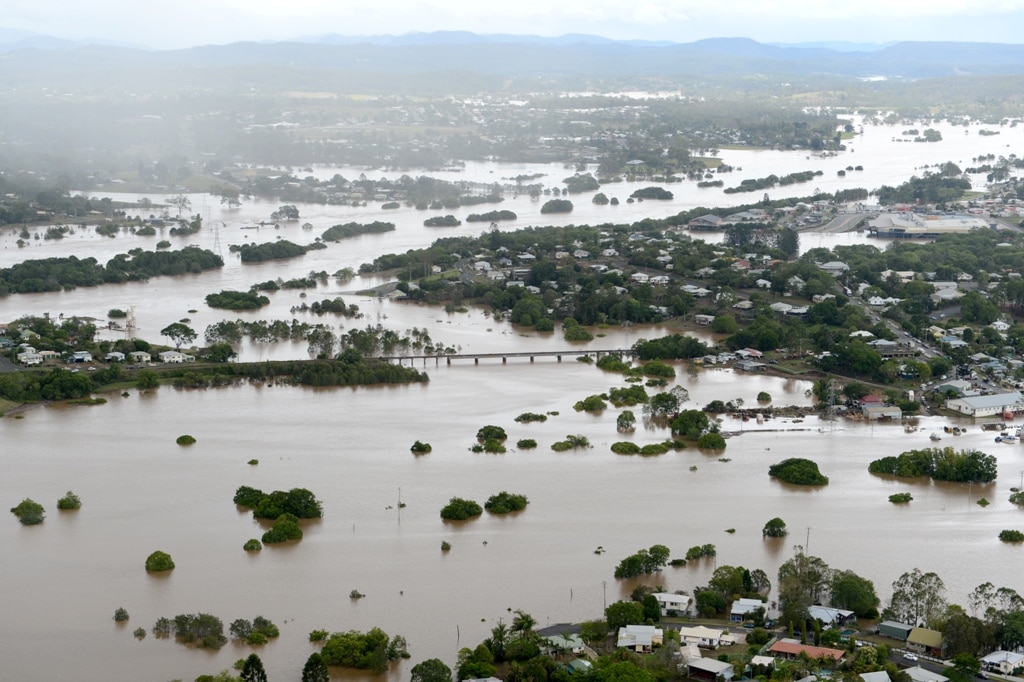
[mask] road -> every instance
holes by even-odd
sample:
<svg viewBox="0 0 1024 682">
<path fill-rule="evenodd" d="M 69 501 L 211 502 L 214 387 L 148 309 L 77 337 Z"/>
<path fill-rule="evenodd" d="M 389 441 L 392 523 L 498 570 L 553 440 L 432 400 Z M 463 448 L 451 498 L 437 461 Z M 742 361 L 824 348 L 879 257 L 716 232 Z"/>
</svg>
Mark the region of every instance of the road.
<svg viewBox="0 0 1024 682">
<path fill-rule="evenodd" d="M 862 220 L 869 217 L 874 214 L 862 212 L 856 213 L 840 214 L 824 225 L 803 230 L 801 232 L 817 232 L 829 234 L 835 234 L 853 231 Z"/>
</svg>

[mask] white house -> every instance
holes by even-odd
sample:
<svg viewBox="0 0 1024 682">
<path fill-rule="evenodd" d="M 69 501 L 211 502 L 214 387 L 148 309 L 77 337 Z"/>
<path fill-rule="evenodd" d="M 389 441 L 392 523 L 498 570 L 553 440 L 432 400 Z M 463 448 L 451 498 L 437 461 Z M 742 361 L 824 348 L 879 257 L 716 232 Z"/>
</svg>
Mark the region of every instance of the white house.
<svg viewBox="0 0 1024 682">
<path fill-rule="evenodd" d="M 1024 396 L 1018 391 L 978 396 L 971 396 L 952 399 L 946 401 L 947 409 L 953 410 L 965 415 L 977 418 L 998 415 L 1006 411 L 1017 412 L 1024 410 Z"/>
<path fill-rule="evenodd" d="M 663 593 L 654 593 L 653 595 L 661 607 L 663 615 L 668 615 L 670 611 L 675 615 L 687 615 L 689 611 L 692 598 L 687 594 Z"/>
<path fill-rule="evenodd" d="M 999 672 L 1003 674 L 1011 674 L 1016 670 L 1024 665 L 1024 655 L 1013 652 L 999 650 L 991 653 L 980 659 L 980 661 L 985 669 Z"/>
<path fill-rule="evenodd" d="M 147 363 L 151 362 L 152 358 L 148 352 L 140 351 L 133 351 L 128 354 L 128 356 L 132 362 L 137 363 Z"/>
<path fill-rule="evenodd" d="M 663 286 L 669 284 L 670 280 L 669 276 L 665 275 L 657 275 L 649 278 L 649 283 L 653 285 L 658 285 Z"/>
<path fill-rule="evenodd" d="M 822 622 L 825 626 L 834 626 L 843 625 L 856 622 L 856 614 L 852 611 L 816 605 L 808 606 L 808 614 L 812 618 Z"/>
<path fill-rule="evenodd" d="M 86 351 L 74 351 L 69 361 L 74 363 L 91 362 L 94 360 L 90 352 Z"/>
<path fill-rule="evenodd" d="M 723 644 L 727 639 L 723 630 L 710 628 L 703 626 L 688 627 L 684 626 L 680 628 L 680 641 L 684 644 L 694 644 L 700 647 L 715 649 Z M 728 641 L 732 640 L 731 636 Z"/>
<path fill-rule="evenodd" d="M 741 598 L 733 601 L 730 610 L 730 621 L 735 622 L 741 622 L 747 619 L 747 615 L 759 608 L 767 610 L 767 605 L 759 599 Z"/>
<path fill-rule="evenodd" d="M 662 629 L 646 625 L 628 625 L 619 629 L 617 643 L 618 648 L 626 648 L 639 653 L 650 653 L 655 646 L 659 646 L 663 643 L 664 633 Z"/>
<path fill-rule="evenodd" d="M 640 272 L 636 272 L 630 276 L 630 280 L 636 283 L 648 283 L 650 277 L 645 273 Z"/>
<path fill-rule="evenodd" d="M 16 355 L 18 362 L 19 362 L 27 366 L 41 365 L 43 362 L 43 356 L 36 352 L 23 352 Z"/>
<path fill-rule="evenodd" d="M 694 319 L 695 323 L 700 326 L 710 326 L 714 321 L 716 317 L 715 315 L 701 314 L 695 314 Z"/>
<path fill-rule="evenodd" d="M 195 356 L 185 354 L 178 351 L 165 351 L 158 354 L 161 362 L 171 364 L 178 364 L 195 361 Z"/>
<path fill-rule="evenodd" d="M 113 351 L 106 354 L 105 361 L 110 362 L 124 362 L 126 358 L 125 354 L 117 351 Z"/>
</svg>

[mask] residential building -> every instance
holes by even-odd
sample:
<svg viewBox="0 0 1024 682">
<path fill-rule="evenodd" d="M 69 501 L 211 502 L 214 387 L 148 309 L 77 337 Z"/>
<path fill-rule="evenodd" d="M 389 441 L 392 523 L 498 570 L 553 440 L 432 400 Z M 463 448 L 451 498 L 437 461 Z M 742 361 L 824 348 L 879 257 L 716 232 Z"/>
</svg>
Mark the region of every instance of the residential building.
<svg viewBox="0 0 1024 682">
<path fill-rule="evenodd" d="M 907 648 L 913 651 L 939 657 L 943 657 L 944 644 L 941 632 L 921 627 L 916 627 L 910 633 L 907 639 Z"/>
<path fill-rule="evenodd" d="M 968 416 L 978 418 L 999 415 L 1005 412 L 1015 413 L 1024 410 L 1024 396 L 1018 391 L 989 395 L 969 396 L 946 400 L 946 408 Z"/>
<path fill-rule="evenodd" d="M 711 658 L 699 658 L 686 661 L 687 672 L 687 676 L 692 679 L 721 680 L 731 680 L 735 675 L 734 666 L 730 663 Z"/>
<path fill-rule="evenodd" d="M 790 660 L 797 659 L 803 654 L 813 659 L 826 658 L 838 662 L 843 659 L 845 652 L 841 650 L 802 644 L 797 639 L 784 638 L 777 641 L 769 648 L 768 652 L 778 657 Z"/>
<path fill-rule="evenodd" d="M 914 627 L 908 624 L 892 621 L 884 621 L 878 624 L 878 634 L 905 642 Z"/>
<path fill-rule="evenodd" d="M 1001 650 L 997 650 L 980 659 L 980 661 L 984 669 L 1008 675 L 1012 674 L 1016 671 L 1024 666 L 1024 654 Z"/>
<path fill-rule="evenodd" d="M 662 615 L 688 615 L 692 599 L 689 594 L 663 593 L 654 593 L 653 595 L 661 607 Z"/>
<path fill-rule="evenodd" d="M 767 612 L 767 604 L 760 599 L 740 598 L 732 602 L 729 618 L 731 622 L 741 622 L 748 620 L 748 616 L 758 609 L 765 609 Z"/>
<path fill-rule="evenodd" d="M 646 625 L 628 625 L 619 629 L 617 643 L 618 648 L 626 648 L 638 653 L 650 653 L 655 646 L 659 646 L 663 643 L 664 633 L 662 629 Z"/>
<path fill-rule="evenodd" d="M 680 627 L 680 642 L 686 644 L 693 644 L 699 647 L 714 649 L 726 643 L 732 643 L 733 638 L 724 631 L 720 629 L 715 629 L 704 626 L 684 627 Z"/>
</svg>

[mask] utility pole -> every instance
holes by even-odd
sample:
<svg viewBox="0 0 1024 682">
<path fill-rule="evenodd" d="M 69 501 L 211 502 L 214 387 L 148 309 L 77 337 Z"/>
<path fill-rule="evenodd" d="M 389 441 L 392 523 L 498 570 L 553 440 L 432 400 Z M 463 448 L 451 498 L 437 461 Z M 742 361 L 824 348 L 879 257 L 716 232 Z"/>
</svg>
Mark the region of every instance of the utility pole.
<svg viewBox="0 0 1024 682">
<path fill-rule="evenodd" d="M 809 553 L 809 538 L 811 529 L 808 525 L 807 529 L 805 545 L 805 551 Z"/>
<path fill-rule="evenodd" d="M 605 611 L 607 609 L 606 588 L 607 582 L 603 580 L 602 582 L 603 590 L 603 607 Z"/>
</svg>

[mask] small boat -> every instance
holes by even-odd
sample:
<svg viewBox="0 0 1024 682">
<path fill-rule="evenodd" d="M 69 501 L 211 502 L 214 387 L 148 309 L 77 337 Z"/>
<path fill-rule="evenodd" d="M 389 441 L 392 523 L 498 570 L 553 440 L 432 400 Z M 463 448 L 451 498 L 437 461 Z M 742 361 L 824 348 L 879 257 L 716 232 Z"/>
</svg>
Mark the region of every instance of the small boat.
<svg viewBox="0 0 1024 682">
<path fill-rule="evenodd" d="M 932 432 L 929 437 L 931 441 L 940 441 L 941 437 L 938 432 Z"/>
</svg>

